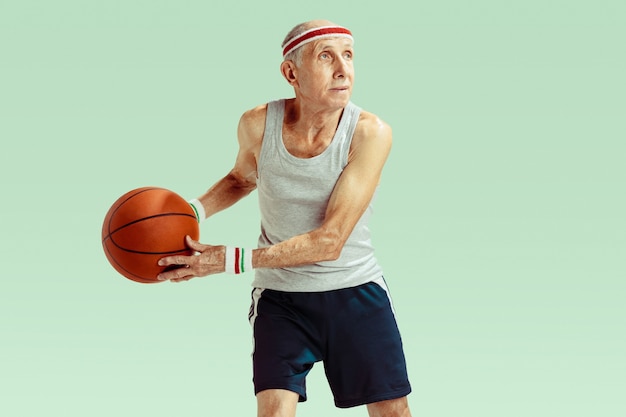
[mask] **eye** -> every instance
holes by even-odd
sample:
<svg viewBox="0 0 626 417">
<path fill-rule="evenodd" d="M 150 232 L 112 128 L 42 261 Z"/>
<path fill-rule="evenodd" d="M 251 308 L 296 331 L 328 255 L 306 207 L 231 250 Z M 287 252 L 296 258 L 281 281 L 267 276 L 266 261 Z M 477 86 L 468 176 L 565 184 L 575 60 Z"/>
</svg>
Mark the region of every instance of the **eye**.
<svg viewBox="0 0 626 417">
<path fill-rule="evenodd" d="M 353 58 L 353 53 L 350 51 L 346 51 L 344 54 L 344 58 L 350 60 Z"/>
<path fill-rule="evenodd" d="M 320 58 L 324 60 L 328 59 L 330 58 L 330 54 L 327 52 L 323 52 L 320 54 Z"/>
</svg>

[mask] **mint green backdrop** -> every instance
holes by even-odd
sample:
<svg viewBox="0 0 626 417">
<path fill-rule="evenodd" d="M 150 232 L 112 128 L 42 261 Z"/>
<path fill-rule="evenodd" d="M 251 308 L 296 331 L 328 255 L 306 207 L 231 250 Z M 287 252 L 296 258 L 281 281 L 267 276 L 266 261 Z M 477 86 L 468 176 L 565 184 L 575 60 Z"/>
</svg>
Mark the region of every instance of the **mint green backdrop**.
<svg viewBox="0 0 626 417">
<path fill-rule="evenodd" d="M 251 337 L 247 319 L 251 276 L 218 276 L 182 284 L 139 285 L 123 279 L 108 265 L 100 245 L 100 226 L 107 209 L 118 196 L 135 187 L 154 185 L 173 189 L 187 198 L 196 197 L 231 168 L 236 150 L 236 124 L 243 110 L 292 93 L 278 72 L 281 39 L 294 24 L 314 18 L 328 18 L 352 29 L 356 39 L 356 86 L 353 101 L 392 124 L 395 143 L 380 187 L 372 230 L 394 299 L 414 389 L 410 399 L 414 416 L 521 417 L 577 417 L 626 415 L 626 317 L 625 122 L 626 105 L 625 12 L 623 1 L 496 0 L 412 2 L 404 0 L 377 2 L 182 1 L 6 0 L 0 4 L 0 169 L 2 188 L 0 247 L 3 286 L 0 290 L 0 414 L 7 416 L 255 416 L 250 367 Z M 259 228 L 255 196 L 201 225 L 203 242 L 254 246 Z M 365 409 L 336 410 L 319 365 L 309 376 L 309 401 L 299 407 L 299 416 L 364 416 Z"/>
</svg>

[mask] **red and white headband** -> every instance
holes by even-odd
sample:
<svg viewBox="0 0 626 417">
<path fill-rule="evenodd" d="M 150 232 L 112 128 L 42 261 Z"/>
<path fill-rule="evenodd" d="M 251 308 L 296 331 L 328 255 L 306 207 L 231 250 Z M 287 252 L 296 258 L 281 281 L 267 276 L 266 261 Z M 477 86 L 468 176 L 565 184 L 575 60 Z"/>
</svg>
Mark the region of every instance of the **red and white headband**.
<svg viewBox="0 0 626 417">
<path fill-rule="evenodd" d="M 337 37 L 347 38 L 351 40 L 353 39 L 352 34 L 348 29 L 338 26 L 324 26 L 311 29 L 293 37 L 284 44 L 283 53 L 283 57 L 284 57 L 294 50 L 308 43 L 319 39 Z"/>
</svg>

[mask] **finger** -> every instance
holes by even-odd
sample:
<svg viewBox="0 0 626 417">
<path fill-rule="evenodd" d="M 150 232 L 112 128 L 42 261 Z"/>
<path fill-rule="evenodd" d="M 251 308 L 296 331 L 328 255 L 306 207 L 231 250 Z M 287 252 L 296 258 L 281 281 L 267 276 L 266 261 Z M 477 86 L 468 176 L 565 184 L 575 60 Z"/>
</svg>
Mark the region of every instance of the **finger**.
<svg viewBox="0 0 626 417">
<path fill-rule="evenodd" d="M 190 279 L 194 277 L 190 270 L 189 266 L 185 265 L 180 267 L 167 270 L 157 275 L 157 279 L 160 281 L 166 281 L 168 280 L 176 282 L 183 279 Z"/>
<path fill-rule="evenodd" d="M 202 252 L 208 248 L 209 248 L 209 245 L 206 245 L 202 244 L 198 241 L 193 240 L 188 234 L 186 237 L 186 243 L 189 248 L 194 250 L 198 252 Z"/>
<path fill-rule="evenodd" d="M 183 265 L 189 265 L 191 261 L 190 257 L 181 255 L 178 255 L 174 256 L 170 256 L 159 259 L 158 264 L 160 266 Z"/>
<path fill-rule="evenodd" d="M 178 283 L 183 282 L 189 281 L 191 279 L 195 277 L 191 276 L 186 276 L 181 278 L 171 279 L 170 282 Z"/>
</svg>

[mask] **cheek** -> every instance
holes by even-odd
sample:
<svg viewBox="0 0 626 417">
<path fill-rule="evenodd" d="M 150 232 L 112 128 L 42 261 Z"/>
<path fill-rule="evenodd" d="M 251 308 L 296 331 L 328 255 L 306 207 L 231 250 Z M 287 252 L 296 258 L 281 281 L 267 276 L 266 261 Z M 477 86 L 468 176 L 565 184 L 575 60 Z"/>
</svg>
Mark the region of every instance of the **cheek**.
<svg viewBox="0 0 626 417">
<path fill-rule="evenodd" d="M 316 74 L 308 74 L 305 84 L 307 89 L 313 90 L 322 89 L 323 89 L 325 85 L 327 82 L 327 77 L 318 73 L 314 73 Z"/>
</svg>

